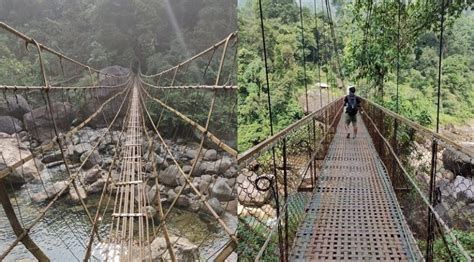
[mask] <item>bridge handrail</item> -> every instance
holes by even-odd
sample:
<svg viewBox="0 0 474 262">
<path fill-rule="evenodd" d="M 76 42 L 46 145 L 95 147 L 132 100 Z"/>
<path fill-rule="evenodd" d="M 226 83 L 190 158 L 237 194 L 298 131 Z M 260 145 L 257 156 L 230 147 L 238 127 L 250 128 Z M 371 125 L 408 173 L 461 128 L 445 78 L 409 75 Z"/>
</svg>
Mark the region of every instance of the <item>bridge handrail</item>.
<svg viewBox="0 0 474 262">
<path fill-rule="evenodd" d="M 238 155 L 237 161 L 238 165 L 240 165 L 247 162 L 270 149 L 274 145 L 281 141 L 282 139 L 296 130 L 301 126 L 309 122 L 313 118 L 318 115 L 325 112 L 327 108 L 333 106 L 341 101 L 344 97 L 340 97 L 321 108 L 316 111 L 312 112 L 306 116 L 290 125 L 267 139 L 242 153 Z"/>
<path fill-rule="evenodd" d="M 150 75 L 140 74 L 141 77 L 146 78 L 153 78 L 162 75 L 182 66 L 187 64 L 192 61 L 212 51 L 223 45 L 227 42 L 237 37 L 238 36 L 238 32 L 236 31 L 231 33 L 227 36 L 227 37 L 210 47 L 204 50 L 185 60 L 180 63 L 162 71 L 155 74 Z"/>
<path fill-rule="evenodd" d="M 1 179 L 9 175 L 17 168 L 36 157 L 39 153 L 48 150 L 52 149 L 57 143 L 59 137 L 55 136 L 49 142 L 45 144 L 40 146 L 28 155 L 19 160 L 13 164 L 7 166 L 3 169 L 0 170 L 0 179 Z M 85 126 L 101 112 L 107 104 L 120 95 L 124 94 L 128 90 L 128 86 L 121 91 L 116 93 L 103 102 L 94 113 L 93 113 L 86 119 L 81 123 L 75 127 L 71 129 L 61 136 L 63 140 L 71 137 L 81 129 Z"/>
<path fill-rule="evenodd" d="M 441 134 L 437 133 L 433 131 L 428 128 L 421 125 L 384 107 L 366 98 L 361 97 L 361 101 L 362 100 L 375 107 L 385 113 L 405 124 L 418 131 L 420 131 L 436 139 L 445 143 L 470 156 L 470 157 L 474 157 L 474 151 L 471 150 L 465 147 Z"/>
<path fill-rule="evenodd" d="M 472 260 L 458 239 L 453 233 L 447 224 L 430 203 L 427 196 L 423 192 L 417 184 L 414 179 L 410 173 L 404 166 L 402 162 L 398 157 L 394 149 L 390 143 L 383 135 L 372 118 L 367 114 L 364 115 L 369 121 L 375 130 L 382 140 L 385 145 L 389 150 L 398 166 L 399 166 L 404 176 L 419 195 L 426 206 L 434 215 L 434 217 L 437 221 L 444 229 L 449 236 L 453 241 L 454 245 L 456 245 L 460 252 L 468 261 L 472 261 Z M 363 100 L 367 102 L 393 117 L 399 120 L 405 124 L 409 125 L 416 130 L 419 125 L 399 115 L 372 102 L 367 99 L 363 98 Z M 433 135 L 437 139 L 442 139 L 444 136 L 435 136 L 437 134 L 424 127 L 420 126 L 424 132 Z"/>
</svg>

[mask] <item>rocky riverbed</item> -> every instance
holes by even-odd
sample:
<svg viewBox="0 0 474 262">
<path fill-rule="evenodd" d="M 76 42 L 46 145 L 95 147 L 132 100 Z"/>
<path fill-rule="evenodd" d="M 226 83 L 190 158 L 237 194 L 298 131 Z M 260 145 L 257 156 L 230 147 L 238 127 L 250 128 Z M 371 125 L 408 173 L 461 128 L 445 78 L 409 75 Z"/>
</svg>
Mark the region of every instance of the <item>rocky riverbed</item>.
<svg viewBox="0 0 474 262">
<path fill-rule="evenodd" d="M 437 169 L 436 176 L 436 196 L 438 200 L 435 208 L 440 216 L 449 226 L 454 228 L 468 231 L 474 228 L 472 217 L 474 213 L 474 178 L 473 173 L 474 161 L 471 156 L 456 149 L 448 145 L 440 143 L 438 156 L 436 160 Z M 405 158 L 411 171 L 413 177 L 424 194 L 428 195 L 429 188 L 431 160 L 431 149 L 429 140 L 414 141 L 409 156 Z M 421 202 L 421 198 L 416 194 L 404 194 L 400 200 L 402 205 L 406 207 L 404 210 L 405 216 L 412 229 L 418 237 L 423 238 L 426 232 L 426 211 L 425 204 Z"/>
<path fill-rule="evenodd" d="M 61 234 L 65 236 L 65 242 L 76 250 L 83 250 L 84 239 L 69 244 L 77 227 L 85 228 L 89 226 L 83 216 L 81 201 L 95 211 L 100 196 L 103 191 L 113 199 L 117 190 L 116 184 L 122 172 L 120 161 L 114 163 L 114 155 L 120 153 L 120 144 L 125 141 L 118 125 L 114 125 L 110 131 L 104 127 L 108 124 L 104 118 L 112 119 L 122 100 L 118 97 L 114 99 L 87 125 L 65 139 L 61 139 L 61 150 L 57 145 L 38 151 L 40 146 L 48 144 L 55 134 L 51 119 L 51 113 L 55 120 L 56 130 L 63 135 L 94 113 L 103 101 L 115 94 L 114 89 L 99 89 L 88 91 L 90 96 L 98 99 L 66 99 L 66 101 L 54 100 L 48 109 L 41 99 L 35 100 L 35 94 L 31 93 L 27 99 L 23 94 L 11 93 L 0 98 L 0 170 L 5 168 L 36 152 L 36 157 L 17 168 L 6 177 L 6 183 L 12 200 L 18 201 L 19 210 L 27 217 L 32 218 L 56 195 L 60 193 L 60 197 L 37 230 L 45 234 L 35 235 L 55 260 L 62 260 L 58 237 L 51 235 L 55 227 L 61 228 Z M 172 235 L 178 236 L 195 249 L 189 254 L 200 254 L 202 258 L 206 258 L 227 242 L 229 238 L 202 202 L 202 198 L 206 199 L 214 211 L 223 218 L 231 229 L 236 227 L 237 219 L 236 163 L 234 158 L 210 144 L 203 148 L 200 159 L 191 175 L 192 184 L 199 192 L 192 190 L 180 173 L 178 166 L 186 173 L 190 172 L 198 153 L 199 146 L 197 137 L 193 135 L 183 138 L 176 137 L 164 140 L 171 150 L 171 156 L 157 137 L 153 137 L 153 147 L 149 149 L 148 140 L 142 139 L 142 164 L 148 201 L 147 212 L 158 223 L 159 219 L 157 215 L 158 201 L 157 194 L 160 193 L 162 204 L 166 210 L 175 199 L 177 204 L 170 213 L 171 217 L 168 223 Z M 13 235 L 3 215 L 1 230 L 3 234 L 0 241 L 6 244 Z M 129 69 L 114 66 L 103 69 L 103 73 L 126 76 Z M 99 85 L 111 86 L 120 84 L 124 79 L 111 78 L 100 76 Z M 77 176 L 76 183 L 77 189 L 68 183 L 70 175 Z M 117 123 L 122 123 L 125 113 L 118 114 Z M 67 221 L 75 221 L 76 226 L 69 226 Z M 81 233 L 84 237 L 89 234 L 88 229 Z M 103 227 L 107 227 L 107 220 L 104 216 Z M 153 244 L 158 248 L 160 239 Z M 153 130 L 148 130 L 148 134 L 154 134 Z M 74 251 L 70 254 L 63 254 L 70 258 Z M 14 258 L 22 258 L 13 254 Z"/>
<path fill-rule="evenodd" d="M 196 249 L 189 254 L 198 254 L 205 258 L 217 250 L 226 243 L 228 237 L 199 199 L 199 195 L 187 187 L 178 198 L 177 194 L 186 183 L 178 173 L 178 169 L 164 149 L 163 145 L 155 141 L 153 149 L 149 150 L 147 141 L 142 140 L 145 154 L 144 159 L 155 158 L 159 185 L 155 184 L 155 175 L 150 161 L 144 161 L 143 169 L 147 183 L 146 189 L 150 205 L 148 209 L 158 223 L 156 194 L 159 189 L 163 206 L 167 208 L 174 199 L 179 198 L 168 222 L 172 235 L 179 236 L 184 241 L 180 245 L 190 243 L 187 248 Z M 80 198 L 94 210 L 111 169 L 109 181 L 105 191 L 113 196 L 116 190 L 115 183 L 119 180 L 120 164 L 116 164 L 110 169 L 112 164 L 117 142 L 120 138 L 120 131 L 113 131 L 107 134 L 88 160 L 84 160 L 107 130 L 85 127 L 67 141 L 63 148 L 71 173 L 78 173 L 78 192 L 70 186 L 65 189 L 56 207 L 50 212 L 60 214 L 64 217 L 48 217 L 45 221 L 67 221 L 74 220 L 84 228 L 89 226 L 81 213 Z M 40 158 L 29 161 L 22 167 L 16 169 L 7 179 L 14 186 L 11 195 L 21 200 L 20 207 L 32 216 L 37 213 L 33 211 L 43 206 L 67 185 L 68 177 L 60 150 L 54 149 L 44 152 Z M 235 162 L 232 157 L 215 149 L 203 149 L 202 159 L 192 174 L 193 184 L 231 228 L 236 228 L 237 199 L 235 186 L 237 181 Z M 30 154 L 30 146 L 40 143 L 23 131 L 17 134 L 0 133 L 0 149 L 4 152 L 10 152 L 0 161 L 4 166 L 9 165 Z M 165 141 L 184 172 L 189 172 L 200 145 L 194 142 L 186 142 L 182 139 Z M 46 244 L 51 243 L 57 246 L 56 240 L 41 241 Z M 48 224 L 39 226 L 41 230 L 49 230 Z M 4 230 L 8 232 L 8 223 L 4 221 Z M 66 228 L 71 227 L 66 222 L 61 225 Z M 71 213 L 82 218 L 71 218 Z M 77 249 L 81 249 L 80 244 L 75 242 Z M 87 237 L 87 230 L 81 233 Z M 54 251 L 56 247 L 48 247 Z"/>
</svg>

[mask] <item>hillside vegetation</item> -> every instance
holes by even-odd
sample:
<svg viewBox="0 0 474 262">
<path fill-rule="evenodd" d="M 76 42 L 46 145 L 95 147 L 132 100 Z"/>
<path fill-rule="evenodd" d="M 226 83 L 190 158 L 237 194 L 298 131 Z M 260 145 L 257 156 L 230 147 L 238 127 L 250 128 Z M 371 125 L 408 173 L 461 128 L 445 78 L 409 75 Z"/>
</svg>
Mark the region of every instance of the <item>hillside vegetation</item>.
<svg viewBox="0 0 474 262">
<path fill-rule="evenodd" d="M 358 94 L 382 103 L 392 110 L 396 110 L 396 86 L 398 15 L 398 2 L 371 3 L 373 1 L 356 1 L 352 4 L 345 1 L 332 1 L 330 7 L 334 23 L 335 38 L 331 37 L 330 23 L 326 8 L 317 3 L 316 14 L 311 1 L 303 1 L 303 14 L 305 44 L 303 49 L 298 1 L 290 0 L 262 1 L 269 66 L 269 75 L 273 125 L 276 132 L 303 116 L 303 110 L 296 99 L 304 91 L 303 56 L 307 67 L 306 83 L 309 89 L 314 88 L 321 74 L 321 82 L 327 82 L 334 88 L 341 85 L 343 76 L 345 85 L 354 84 L 358 86 Z M 439 36 L 439 7 L 436 0 L 402 6 L 400 14 L 400 66 L 399 89 L 400 113 L 424 126 L 433 127 L 436 111 L 436 98 Z M 239 10 L 240 43 L 239 50 L 239 150 L 244 151 L 269 136 L 270 132 L 262 45 L 258 0 L 241 2 Z M 468 10 L 471 5 L 466 1 L 456 1 L 448 7 L 443 58 L 441 124 L 462 123 L 474 118 L 474 73 L 474 13 Z M 317 65 L 319 60 L 321 65 L 320 74 Z"/>
</svg>

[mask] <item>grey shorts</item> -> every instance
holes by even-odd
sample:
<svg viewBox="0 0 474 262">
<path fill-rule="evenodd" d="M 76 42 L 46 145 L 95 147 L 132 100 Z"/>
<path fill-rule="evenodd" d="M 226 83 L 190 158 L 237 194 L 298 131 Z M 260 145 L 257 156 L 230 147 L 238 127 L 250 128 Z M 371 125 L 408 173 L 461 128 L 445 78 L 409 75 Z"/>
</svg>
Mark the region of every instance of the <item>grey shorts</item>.
<svg viewBox="0 0 474 262">
<path fill-rule="evenodd" d="M 357 115 L 350 115 L 347 113 L 345 113 L 345 124 L 348 125 L 351 123 L 354 125 L 356 125 L 357 121 Z"/>
</svg>

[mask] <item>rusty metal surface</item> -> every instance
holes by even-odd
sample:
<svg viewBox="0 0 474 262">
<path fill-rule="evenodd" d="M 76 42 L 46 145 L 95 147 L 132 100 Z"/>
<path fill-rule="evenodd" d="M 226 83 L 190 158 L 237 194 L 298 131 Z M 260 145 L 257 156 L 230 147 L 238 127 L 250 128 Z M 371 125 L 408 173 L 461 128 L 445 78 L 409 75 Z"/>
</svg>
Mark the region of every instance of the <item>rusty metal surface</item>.
<svg viewBox="0 0 474 262">
<path fill-rule="evenodd" d="M 386 172 L 384 165 L 378 156 L 371 139 L 362 121 L 359 118 L 358 125 L 359 133 L 356 139 L 347 139 L 342 118 L 322 167 L 322 173 L 307 211 L 305 219 L 298 231 L 290 257 L 291 261 L 343 261 L 351 260 L 368 261 L 379 260 L 414 261 L 419 259 L 418 250 L 407 227 Z"/>
</svg>

